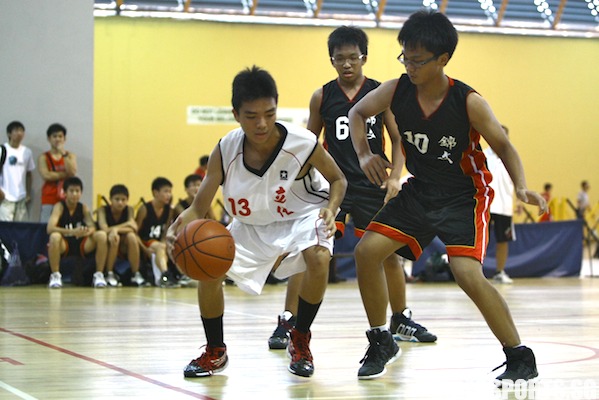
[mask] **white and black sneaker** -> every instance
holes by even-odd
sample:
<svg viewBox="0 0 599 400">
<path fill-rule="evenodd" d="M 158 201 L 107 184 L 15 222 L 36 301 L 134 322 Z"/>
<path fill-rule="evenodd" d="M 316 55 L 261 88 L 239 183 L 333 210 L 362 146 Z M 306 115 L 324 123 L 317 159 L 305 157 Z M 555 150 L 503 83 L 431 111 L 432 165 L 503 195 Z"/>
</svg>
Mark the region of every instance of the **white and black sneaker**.
<svg viewBox="0 0 599 400">
<path fill-rule="evenodd" d="M 410 309 L 406 308 L 402 313 L 394 313 L 391 318 L 390 323 L 390 330 L 395 340 L 402 341 L 416 342 L 431 343 L 437 341 L 437 336 L 428 331 L 426 328 L 412 320 L 412 313 Z"/>
</svg>

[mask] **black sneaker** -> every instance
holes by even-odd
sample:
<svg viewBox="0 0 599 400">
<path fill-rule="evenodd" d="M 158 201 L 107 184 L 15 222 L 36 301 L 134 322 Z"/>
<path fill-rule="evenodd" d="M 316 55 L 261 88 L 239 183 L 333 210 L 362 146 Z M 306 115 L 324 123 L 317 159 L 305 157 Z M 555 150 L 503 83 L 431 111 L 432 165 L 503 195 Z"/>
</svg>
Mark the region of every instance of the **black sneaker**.
<svg viewBox="0 0 599 400">
<path fill-rule="evenodd" d="M 184 376 L 192 378 L 197 377 L 206 377 L 222 371 L 228 366 L 228 358 L 226 350 L 226 347 L 216 347 L 206 346 L 205 352 L 199 357 L 191 361 L 184 369 Z"/>
<path fill-rule="evenodd" d="M 288 356 L 292 359 L 288 368 L 288 370 L 296 375 L 304 377 L 309 377 L 313 375 L 314 371 L 313 358 L 309 346 L 311 336 L 310 332 L 306 333 L 300 332 L 293 328 L 290 332 L 290 340 L 287 348 Z"/>
<path fill-rule="evenodd" d="M 506 356 L 506 360 L 504 363 L 493 370 L 494 371 L 506 364 L 506 368 L 505 372 L 496 377 L 494 382 L 496 387 L 501 388 L 504 381 L 511 381 L 512 384 L 518 380 L 528 381 L 538 376 L 535 357 L 531 349 L 525 346 L 521 346 L 514 348 L 510 348 L 504 347 L 503 350 Z"/>
<path fill-rule="evenodd" d="M 386 330 L 382 331 L 378 329 L 366 331 L 366 334 L 370 344 L 364 357 L 359 363 L 363 363 L 358 372 L 358 379 L 364 380 L 377 378 L 385 374 L 386 370 L 385 365 L 389 364 L 396 360 L 401 354 L 401 350 L 394 340 L 390 332 Z"/>
<path fill-rule="evenodd" d="M 406 308 L 402 313 L 394 313 L 391 318 L 390 323 L 390 330 L 392 333 L 394 339 L 399 341 L 420 342 L 431 343 L 437 341 L 437 336 L 429 332 L 426 328 L 415 322 L 411 319 L 412 313 L 410 309 Z"/>
<path fill-rule="evenodd" d="M 296 317 L 286 310 L 282 315 L 278 316 L 278 323 L 277 327 L 271 336 L 268 340 L 269 349 L 286 349 L 289 341 L 289 333 L 294 326 L 296 321 Z"/>
</svg>

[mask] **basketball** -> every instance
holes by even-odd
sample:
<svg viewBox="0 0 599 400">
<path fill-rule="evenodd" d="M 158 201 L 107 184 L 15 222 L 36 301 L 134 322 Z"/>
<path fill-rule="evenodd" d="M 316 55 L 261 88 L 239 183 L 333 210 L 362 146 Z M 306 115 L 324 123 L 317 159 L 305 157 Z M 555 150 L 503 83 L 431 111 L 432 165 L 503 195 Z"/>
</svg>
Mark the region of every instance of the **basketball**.
<svg viewBox="0 0 599 400">
<path fill-rule="evenodd" d="M 235 243 L 229 231 L 219 221 L 204 219 L 199 219 L 191 222 L 178 234 L 173 247 L 173 257 L 176 264 L 182 272 L 190 278 L 202 281 L 213 280 L 225 274 L 229 269 L 233 261 L 235 253 Z"/>
</svg>

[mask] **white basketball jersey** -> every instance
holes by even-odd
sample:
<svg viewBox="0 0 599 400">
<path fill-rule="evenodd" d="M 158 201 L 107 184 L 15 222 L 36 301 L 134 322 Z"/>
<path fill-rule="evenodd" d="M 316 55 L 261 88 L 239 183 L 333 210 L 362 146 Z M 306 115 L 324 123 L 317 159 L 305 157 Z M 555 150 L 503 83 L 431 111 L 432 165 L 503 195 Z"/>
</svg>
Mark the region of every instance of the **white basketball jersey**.
<svg viewBox="0 0 599 400">
<path fill-rule="evenodd" d="M 302 179 L 297 179 L 299 173 L 316 148 L 317 142 L 316 135 L 306 129 L 282 122 L 277 122 L 276 125 L 285 137 L 281 146 L 276 149 L 261 171 L 252 171 L 245 167 L 243 153 L 244 133 L 241 128 L 233 130 L 220 140 L 219 147 L 222 159 L 224 177 L 222 189 L 226 211 L 233 217 L 244 223 L 254 225 L 265 225 L 278 221 L 284 221 L 303 217 L 307 212 L 324 207 L 328 204 L 329 194 L 329 184 L 318 170 L 312 168 Z"/>
</svg>

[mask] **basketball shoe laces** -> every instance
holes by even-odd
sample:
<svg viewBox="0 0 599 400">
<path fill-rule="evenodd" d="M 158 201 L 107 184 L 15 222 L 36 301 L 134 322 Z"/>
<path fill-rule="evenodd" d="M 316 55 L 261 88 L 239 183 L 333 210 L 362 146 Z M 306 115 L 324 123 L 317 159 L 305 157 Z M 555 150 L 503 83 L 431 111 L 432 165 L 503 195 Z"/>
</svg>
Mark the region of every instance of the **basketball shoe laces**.
<svg viewBox="0 0 599 400">
<path fill-rule="evenodd" d="M 293 352 L 292 357 L 293 355 L 292 361 L 295 362 L 299 361 L 302 359 L 312 362 L 313 358 L 309 346 L 310 333 L 303 333 L 295 330 L 292 339 Z"/>
<path fill-rule="evenodd" d="M 199 357 L 193 361 L 196 365 L 202 368 L 202 369 L 211 373 L 215 370 L 220 368 L 225 361 L 227 356 L 225 347 L 211 347 L 204 344 L 205 349 L 204 353 Z"/>
</svg>

